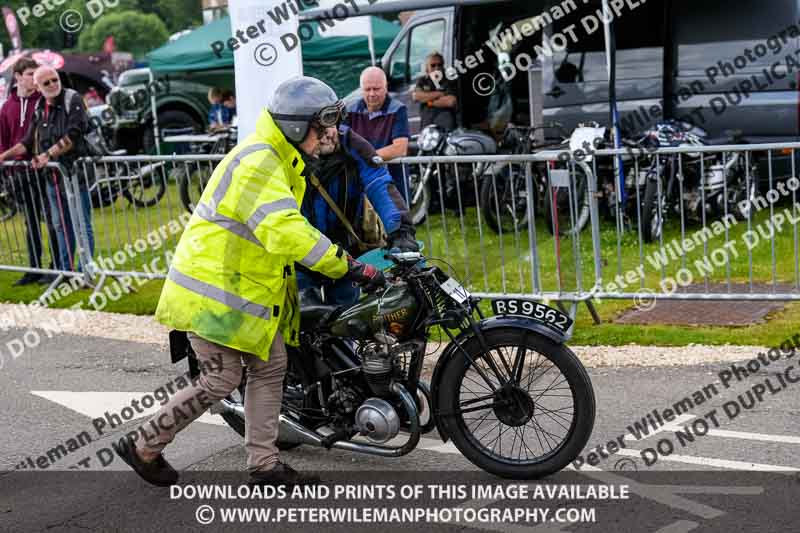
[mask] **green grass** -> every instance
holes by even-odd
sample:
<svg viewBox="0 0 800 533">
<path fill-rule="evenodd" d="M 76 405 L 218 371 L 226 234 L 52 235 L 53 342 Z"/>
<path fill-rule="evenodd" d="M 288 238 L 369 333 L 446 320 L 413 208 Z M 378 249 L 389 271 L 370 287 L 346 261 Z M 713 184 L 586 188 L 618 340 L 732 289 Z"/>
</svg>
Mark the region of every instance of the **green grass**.
<svg viewBox="0 0 800 533">
<path fill-rule="evenodd" d="M 426 256 L 447 259 L 457 277 L 474 292 L 532 292 L 533 285 L 528 247 L 528 231 L 499 236 L 483 225 L 483 232 L 478 231 L 476 209 L 467 210 L 462 222 L 458 217 L 433 215 L 418 229 L 418 238 L 426 243 Z M 618 345 L 631 343 L 680 346 L 693 343 L 712 344 L 776 344 L 800 329 L 800 304 L 788 304 L 784 310 L 771 315 L 766 323 L 742 327 L 702 327 L 650 326 L 613 324 L 614 319 L 632 306 L 630 301 L 607 300 L 594 302 L 604 324 L 594 325 L 584 304 L 580 306 L 572 343 Z M 560 264 L 556 259 L 556 242 L 541 218 L 536 218 L 539 290 L 550 292 L 587 291 L 594 285 L 594 262 L 590 228 L 586 228 L 576 239 L 563 237 L 559 240 Z M 155 207 L 147 209 L 133 208 L 122 198 L 112 207 L 95 210 L 93 216 L 97 242 L 97 255 L 109 257 L 128 243 L 174 220 L 183 212 L 175 187 L 171 185 L 165 198 Z M 657 291 L 663 273 L 645 258 L 659 248 L 659 244 L 641 245 L 635 231 L 626 231 L 618 242 L 613 222 L 604 221 L 601 226 L 600 262 L 603 274 L 603 286 L 611 292 L 617 291 L 608 285 L 618 273 L 623 274 L 644 264 L 644 278 L 622 290 L 633 293 L 641 286 Z M 733 283 L 748 283 L 751 265 L 753 282 L 773 282 L 773 249 L 768 239 L 748 251 L 741 237 L 748 229 L 747 221 L 730 227 L 727 240 L 724 233 L 708 240 L 708 253 L 732 241 L 739 256 L 730 255 L 730 278 Z M 794 227 L 788 226 L 775 236 L 775 281 L 797 286 Z M 151 281 L 138 288 L 138 292 L 108 304 L 105 311 L 144 314 L 153 314 L 163 282 Z M 692 274 L 700 292 L 704 283 L 719 284 L 727 279 L 726 267 L 715 268 L 704 276 L 694 264 L 704 258 L 703 246 L 664 266 L 663 275 L 672 278 L 684 265 Z M 21 276 L 17 273 L 0 272 L 0 301 L 29 302 L 41 295 L 43 286 L 13 287 L 13 282 Z M 0 250 L 0 264 L 26 265 L 27 258 L 24 245 Z M 0 241 L 14 243 L 7 235 L 17 234 L 19 243 L 24 233 L 23 220 L 18 216 L 11 221 L 0 225 Z M 128 260 L 123 269 L 139 268 L 164 251 L 147 249 Z M 57 301 L 55 307 L 67 307 L 88 299 L 90 291 L 84 289 Z M 680 226 L 672 224 L 665 231 L 663 243 L 682 238 Z M 751 223 L 753 229 L 770 217 L 767 210 L 755 214 Z M 686 227 L 686 238 L 701 228 L 700 224 Z M 171 235 L 165 248 L 173 249 L 179 235 Z M 776 213 L 788 206 L 776 206 Z"/>
</svg>

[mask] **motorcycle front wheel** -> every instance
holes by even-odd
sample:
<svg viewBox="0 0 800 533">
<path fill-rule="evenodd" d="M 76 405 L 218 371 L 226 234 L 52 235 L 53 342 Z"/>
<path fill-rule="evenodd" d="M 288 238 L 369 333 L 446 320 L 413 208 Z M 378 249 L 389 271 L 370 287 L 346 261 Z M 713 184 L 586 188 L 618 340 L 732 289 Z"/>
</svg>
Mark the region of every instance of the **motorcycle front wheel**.
<svg viewBox="0 0 800 533">
<path fill-rule="evenodd" d="M 195 207 L 199 201 L 213 171 L 213 168 L 210 163 L 199 163 L 190 166 L 182 172 L 179 181 L 179 193 L 181 201 L 185 208 L 189 213 L 193 213 Z"/>
<path fill-rule="evenodd" d="M 423 183 L 421 172 L 412 172 L 409 178 L 410 186 L 410 217 L 413 225 L 418 225 L 424 222 L 430 208 L 431 200 L 431 189 L 430 182 Z"/>
<path fill-rule="evenodd" d="M 569 348 L 525 329 L 509 327 L 486 332 L 484 336 L 489 351 L 485 352 L 476 336 L 467 340 L 446 365 L 438 390 L 438 404 L 444 429 L 460 452 L 475 465 L 488 472 L 501 477 L 520 480 L 537 479 L 560 471 L 576 458 L 588 442 L 595 421 L 595 397 L 590 379 L 584 367 Z M 508 381 L 503 387 L 489 365 L 490 358 Z"/>
<path fill-rule="evenodd" d="M 140 175 L 132 179 L 127 187 L 123 189 L 122 194 L 129 203 L 141 208 L 153 207 L 158 204 L 166 192 L 166 182 L 158 172 L 149 171 L 151 172 L 144 172 Z"/>
<path fill-rule="evenodd" d="M 487 177 L 482 180 L 480 195 L 480 206 L 487 225 L 496 233 L 513 233 L 526 230 L 528 222 L 528 208 L 529 194 L 527 190 L 524 167 L 513 166 L 511 172 L 508 165 L 504 165 L 501 171 Z M 539 183 L 539 178 L 534 173 L 533 184 Z"/>
<path fill-rule="evenodd" d="M 572 236 L 579 234 L 589 222 L 590 214 L 590 199 L 587 185 L 585 180 L 579 180 L 574 189 L 566 187 L 552 187 L 548 185 L 545 189 L 544 215 L 548 230 L 551 235 Z"/>
</svg>

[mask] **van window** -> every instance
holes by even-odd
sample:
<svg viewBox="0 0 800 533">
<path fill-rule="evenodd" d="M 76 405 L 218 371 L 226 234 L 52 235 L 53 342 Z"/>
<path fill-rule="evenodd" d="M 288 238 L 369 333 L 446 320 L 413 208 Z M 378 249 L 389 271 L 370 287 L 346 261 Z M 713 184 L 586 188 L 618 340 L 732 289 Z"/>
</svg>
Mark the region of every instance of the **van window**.
<svg viewBox="0 0 800 533">
<path fill-rule="evenodd" d="M 408 70 L 408 63 L 407 59 L 408 55 L 408 46 L 410 33 L 407 33 L 402 40 L 393 53 L 389 65 L 389 76 L 390 80 L 396 80 L 402 82 L 408 82 L 410 78 Z"/>
<path fill-rule="evenodd" d="M 614 23 L 617 51 L 617 79 L 631 79 L 661 77 L 663 70 L 663 57 L 664 9 L 662 3 L 654 2 L 638 6 L 633 13 L 629 12 L 616 19 Z M 552 32 L 561 32 L 571 24 L 575 24 L 579 38 L 576 43 L 569 38 L 567 50 L 553 53 L 552 64 L 555 78 L 561 83 L 604 82 L 608 80 L 608 75 L 605 51 L 605 39 L 602 25 L 588 36 L 580 23 L 584 17 L 597 14 L 598 4 L 579 5 L 577 10 L 553 23 Z"/>
<path fill-rule="evenodd" d="M 412 29 L 410 45 L 409 62 L 412 77 L 416 77 L 424 72 L 426 58 L 433 52 L 438 52 L 444 54 L 443 46 L 444 42 L 445 22 L 442 18 L 428 23 L 417 26 Z"/>
<path fill-rule="evenodd" d="M 395 81 L 409 82 L 423 72 L 427 56 L 434 51 L 444 53 L 443 46 L 444 42 L 445 24 L 444 18 L 423 23 L 411 28 L 397 47 L 391 57 L 389 65 L 389 79 Z"/>
<path fill-rule="evenodd" d="M 732 62 L 734 58 L 759 44 L 775 46 L 767 49 L 767 54 L 754 56 L 755 61 L 748 61 L 740 73 L 758 73 L 786 54 L 787 42 L 767 41 L 770 37 L 784 31 L 797 20 L 797 3 L 793 0 L 773 0 L 769 2 L 758 0 L 737 0 L 735 9 L 731 9 L 729 2 L 722 0 L 706 0 L 689 6 L 684 2 L 676 2 L 673 7 L 676 42 L 678 46 L 678 73 L 686 82 L 706 79 L 706 69 L 717 66 L 718 62 Z M 788 41 L 788 49 L 793 53 L 797 42 L 793 38 Z"/>
</svg>

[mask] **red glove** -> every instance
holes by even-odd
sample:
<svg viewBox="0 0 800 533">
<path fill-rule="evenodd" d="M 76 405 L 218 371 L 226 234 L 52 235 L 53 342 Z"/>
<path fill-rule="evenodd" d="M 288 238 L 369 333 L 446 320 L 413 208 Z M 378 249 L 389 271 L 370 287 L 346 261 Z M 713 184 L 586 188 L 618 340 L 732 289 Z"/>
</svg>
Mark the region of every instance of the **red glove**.
<svg viewBox="0 0 800 533">
<path fill-rule="evenodd" d="M 348 270 L 346 277 L 362 287 L 367 292 L 372 292 L 385 286 L 386 282 L 383 272 L 372 265 L 361 263 L 348 255 Z"/>
</svg>

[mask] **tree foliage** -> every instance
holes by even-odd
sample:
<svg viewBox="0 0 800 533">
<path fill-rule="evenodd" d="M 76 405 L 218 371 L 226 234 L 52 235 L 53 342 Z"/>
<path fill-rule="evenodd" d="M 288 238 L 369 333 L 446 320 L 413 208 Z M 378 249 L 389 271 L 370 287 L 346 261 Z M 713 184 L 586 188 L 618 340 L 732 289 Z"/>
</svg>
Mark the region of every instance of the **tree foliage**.
<svg viewBox="0 0 800 533">
<path fill-rule="evenodd" d="M 35 15 L 36 0 L 10 0 L 3 3 L 12 9 L 17 15 L 24 48 L 41 48 L 55 50 L 64 50 L 65 34 L 59 22 L 67 10 L 76 10 L 81 14 L 83 25 L 76 35 L 78 44 L 74 51 L 100 51 L 106 35 L 113 34 L 119 51 L 127 51 L 139 56 L 148 51 L 164 44 L 171 33 L 202 25 L 201 0 L 66 0 L 59 4 L 54 0 L 47 0 L 52 10 L 47 10 L 42 3 L 42 11 L 36 10 L 41 16 Z M 0 24 L 0 41 L 6 54 L 11 48 L 10 38 L 4 24 Z M 120 24 L 121 13 L 125 17 L 136 17 L 136 21 L 129 24 Z M 143 26 L 139 21 L 147 20 L 147 25 Z"/>
<path fill-rule="evenodd" d="M 156 14 L 144 14 L 134 11 L 118 11 L 101 17 L 87 29 L 81 32 L 78 45 L 79 50 L 88 52 L 102 49 L 103 43 L 108 36 L 113 35 L 117 49 L 130 52 L 136 57 L 142 57 L 147 52 L 167 42 L 169 35 L 166 25 Z"/>
</svg>

